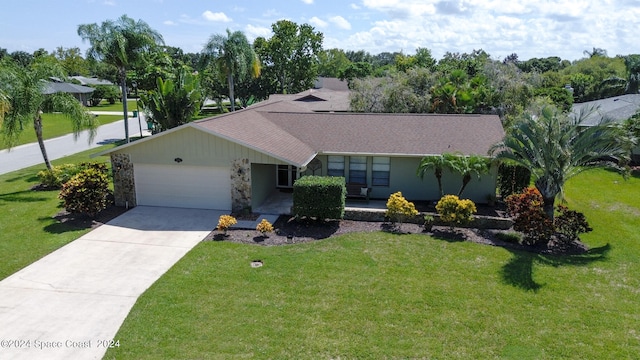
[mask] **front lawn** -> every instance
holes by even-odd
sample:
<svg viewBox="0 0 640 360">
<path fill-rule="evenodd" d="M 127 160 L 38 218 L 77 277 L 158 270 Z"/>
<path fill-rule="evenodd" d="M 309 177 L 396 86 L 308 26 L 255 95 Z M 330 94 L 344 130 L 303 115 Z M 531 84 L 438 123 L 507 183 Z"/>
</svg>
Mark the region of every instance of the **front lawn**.
<svg viewBox="0 0 640 360">
<path fill-rule="evenodd" d="M 52 217 L 61 210 L 57 196 L 59 191 L 32 191 L 31 187 L 39 183 L 36 175 L 38 171 L 45 169 L 45 165 L 39 165 L 6 174 L 0 176 L 0 280 L 4 278 L 86 233 L 90 229 L 75 229 L 59 222 Z M 108 157 L 90 159 L 89 155 L 116 146 L 111 144 L 60 159 L 52 161 L 53 165 L 91 161 L 108 162 Z"/>
<path fill-rule="evenodd" d="M 584 212 L 595 230 L 581 237 L 592 249 L 588 254 L 579 256 L 547 256 L 466 242 L 453 242 L 435 239 L 422 234 L 396 235 L 386 233 L 350 234 L 312 243 L 269 247 L 225 242 L 202 242 L 141 296 L 115 338 L 120 341 L 120 348 L 110 349 L 104 358 L 281 358 L 285 359 L 330 358 L 462 358 L 554 359 L 559 358 L 635 358 L 640 352 L 640 215 L 640 178 L 625 181 L 618 175 L 602 170 L 582 174 L 567 186 L 568 207 Z M 250 261 L 260 259 L 264 267 L 251 268 Z"/>
<path fill-rule="evenodd" d="M 87 108 L 91 111 L 114 111 L 123 112 L 123 104 L 121 101 L 117 101 L 113 104 L 109 104 L 108 101 L 104 100 L 97 106 L 94 106 Z M 132 112 L 132 111 L 136 110 L 136 100 L 127 100 L 127 107 L 128 112 Z"/>
<path fill-rule="evenodd" d="M 48 113 L 42 115 L 43 121 L 43 136 L 45 140 L 58 137 L 69 134 L 73 132 L 71 121 L 62 114 L 52 114 Z M 36 142 L 37 140 L 33 125 L 23 130 L 18 139 L 16 146 Z M 122 119 L 122 116 L 110 115 L 98 115 L 97 119 L 101 125 L 103 125 L 117 121 Z M 0 140 L 0 150 L 8 148 Z"/>
</svg>

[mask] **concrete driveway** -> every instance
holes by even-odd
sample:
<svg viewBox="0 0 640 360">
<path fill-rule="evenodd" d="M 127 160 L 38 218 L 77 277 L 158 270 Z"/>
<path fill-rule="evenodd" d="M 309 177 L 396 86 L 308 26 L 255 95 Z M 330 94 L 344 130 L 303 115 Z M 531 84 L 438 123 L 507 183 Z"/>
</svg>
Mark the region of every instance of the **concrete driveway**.
<svg viewBox="0 0 640 360">
<path fill-rule="evenodd" d="M 92 231 L 5 279 L 0 282 L 0 359 L 100 359 L 112 341 L 119 340 L 119 346 L 127 346 L 127 339 L 114 339 L 115 334 L 139 296 L 163 274 L 206 236 L 216 225 L 222 211 L 149 207 L 140 206 L 132 209 L 108 223 Z"/>
</svg>

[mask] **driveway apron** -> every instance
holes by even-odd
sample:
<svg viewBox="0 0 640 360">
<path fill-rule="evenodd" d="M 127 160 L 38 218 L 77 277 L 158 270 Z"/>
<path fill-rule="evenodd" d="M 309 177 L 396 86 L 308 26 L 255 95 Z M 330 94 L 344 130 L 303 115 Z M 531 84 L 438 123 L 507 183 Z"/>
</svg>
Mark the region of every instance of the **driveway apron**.
<svg viewBox="0 0 640 360">
<path fill-rule="evenodd" d="M 0 359 L 100 359 L 110 346 L 127 346 L 127 339 L 116 339 L 114 336 L 139 296 L 162 275 L 206 236 L 216 226 L 218 218 L 224 211 L 152 207 L 139 206 L 130 210 L 106 224 L 99 227 L 5 279 L 0 282 Z"/>
</svg>

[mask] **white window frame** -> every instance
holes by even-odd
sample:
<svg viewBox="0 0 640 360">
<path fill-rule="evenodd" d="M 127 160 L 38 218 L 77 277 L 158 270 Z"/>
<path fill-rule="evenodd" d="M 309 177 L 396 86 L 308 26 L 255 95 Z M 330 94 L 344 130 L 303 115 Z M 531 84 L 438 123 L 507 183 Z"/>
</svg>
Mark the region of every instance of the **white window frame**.
<svg viewBox="0 0 640 360">
<path fill-rule="evenodd" d="M 384 157 L 374 156 L 372 159 L 372 186 L 389 187 L 390 185 L 390 157 Z M 379 177 L 383 174 L 386 174 L 386 176 Z"/>
<path fill-rule="evenodd" d="M 349 160 L 349 183 L 356 183 L 367 184 L 367 156 L 351 156 Z M 354 178 L 359 178 L 355 181 Z M 362 181 L 359 181 L 361 177 L 362 179 Z M 355 176 L 357 172 L 358 176 Z M 359 174 L 363 174 L 362 176 Z"/>
<path fill-rule="evenodd" d="M 345 157 L 343 156 L 329 155 L 327 158 L 327 176 L 339 176 L 344 177 L 345 173 Z"/>
</svg>

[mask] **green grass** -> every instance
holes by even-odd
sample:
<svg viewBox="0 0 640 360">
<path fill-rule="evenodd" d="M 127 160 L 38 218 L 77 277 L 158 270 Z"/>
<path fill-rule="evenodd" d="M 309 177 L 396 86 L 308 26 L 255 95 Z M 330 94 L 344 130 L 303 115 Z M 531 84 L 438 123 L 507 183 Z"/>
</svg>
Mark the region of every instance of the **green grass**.
<svg viewBox="0 0 640 360">
<path fill-rule="evenodd" d="M 109 104 L 105 99 L 97 106 L 87 108 L 91 111 L 116 111 L 123 112 L 123 104 L 121 101 L 117 101 L 113 104 Z M 128 113 L 136 109 L 136 100 L 127 100 Z"/>
<path fill-rule="evenodd" d="M 595 230 L 582 238 L 592 248 L 588 254 L 579 256 L 547 256 L 464 242 L 451 242 L 423 235 L 351 234 L 312 243 L 272 247 L 255 246 L 221 242 L 202 242 L 141 296 L 116 336 L 121 346 L 107 351 L 106 359 L 208 358 L 357 359 L 401 358 L 601 359 L 635 358 L 640 352 L 640 199 L 640 179 L 632 178 L 626 182 L 618 175 L 599 170 L 583 174 L 568 184 L 566 196 L 570 207 L 584 212 Z M 260 268 L 250 268 L 249 262 L 260 258 L 265 264 Z"/>
<path fill-rule="evenodd" d="M 60 202 L 57 198 L 58 191 L 31 191 L 31 187 L 39 183 L 36 175 L 38 171 L 45 169 L 45 165 L 39 165 L 6 174 L 0 176 L 0 280 L 86 233 L 89 229 L 75 229 L 60 223 L 52 217 L 61 210 Z M 107 161 L 109 157 L 101 157 L 90 160 L 89 155 L 114 146 L 106 145 L 101 147 L 53 161 L 54 166 L 64 163 L 76 163 L 86 161 Z"/>
<path fill-rule="evenodd" d="M 61 136 L 72 133 L 72 125 L 70 120 L 61 114 L 43 114 L 43 136 L 45 140 Z M 37 140 L 35 132 L 30 123 L 29 126 L 23 130 L 18 139 L 16 146 L 36 142 Z M 101 125 L 111 123 L 122 119 L 122 116 L 110 115 L 99 115 L 97 119 Z M 6 149 L 7 147 L 0 141 L 0 149 Z"/>
</svg>

